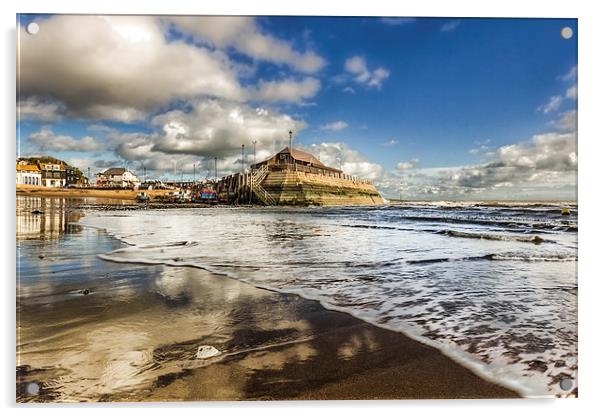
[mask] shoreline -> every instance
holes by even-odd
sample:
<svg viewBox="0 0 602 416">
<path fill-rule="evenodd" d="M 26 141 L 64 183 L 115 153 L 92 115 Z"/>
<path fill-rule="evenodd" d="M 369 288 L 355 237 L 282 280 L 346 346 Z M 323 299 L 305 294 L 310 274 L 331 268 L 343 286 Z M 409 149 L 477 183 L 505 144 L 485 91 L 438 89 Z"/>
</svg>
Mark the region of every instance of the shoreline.
<svg viewBox="0 0 602 416">
<path fill-rule="evenodd" d="M 184 374 L 170 375 L 157 381 L 152 392 L 135 395 L 115 396 L 116 401 L 129 400 L 148 402 L 172 400 L 193 401 L 220 400 L 380 400 L 522 398 L 519 394 L 503 386 L 486 380 L 443 354 L 437 349 L 413 340 L 401 333 L 377 327 L 343 312 L 327 310 L 316 301 L 304 299 L 298 296 L 277 293 L 277 301 L 287 304 L 293 303 L 301 314 L 301 319 L 310 320 L 317 333 L 310 338 L 270 346 L 227 357 L 208 366 Z M 208 380 L 213 382 L 216 373 L 235 375 L 249 366 L 248 361 L 252 361 L 254 388 L 241 397 L 229 390 L 216 397 L 215 391 L 224 389 L 223 385 L 207 387 Z M 287 355 L 290 350 L 313 351 L 309 359 L 270 367 L 274 356 Z M 257 337 L 264 337 L 265 333 L 258 333 Z"/>
<path fill-rule="evenodd" d="M 91 249 L 86 256 L 95 261 L 86 261 L 86 268 L 80 271 L 82 277 L 74 280 L 69 267 L 65 267 L 65 276 L 69 275 L 70 284 L 53 286 L 51 296 L 80 289 L 72 283 L 88 278 L 91 295 L 50 301 L 54 308 L 69 316 L 76 309 L 82 320 L 74 334 L 75 338 L 102 328 L 110 333 L 115 345 L 108 347 L 113 360 L 79 346 L 76 353 L 93 362 L 95 370 L 75 366 L 61 365 L 62 359 L 72 363 L 71 353 L 62 355 L 60 346 L 51 354 L 26 350 L 40 334 L 21 331 L 18 341 L 17 402 L 33 401 L 23 393 L 26 382 L 41 381 L 43 394 L 36 401 L 176 401 L 203 400 L 313 400 L 499 398 L 520 398 L 517 392 L 485 379 L 447 356 L 437 349 L 412 339 L 407 335 L 370 324 L 347 313 L 326 309 L 318 301 L 256 287 L 238 280 L 183 266 L 153 266 L 130 263 L 115 263 L 97 258 L 111 245 L 124 245 L 101 231 L 88 229 L 89 236 L 81 242 Z M 110 383 L 98 379 L 108 361 L 122 360 L 128 349 L 145 350 L 152 359 L 147 365 L 151 368 L 139 385 L 111 392 L 112 386 L 129 383 L 120 374 Z M 119 327 L 135 324 L 139 321 L 145 322 L 149 345 L 134 347 L 120 342 Z M 47 312 L 47 306 L 28 305 L 28 298 L 18 298 L 18 315 L 21 328 L 29 328 Z M 54 387 L 66 370 L 91 384 L 80 394 L 73 386 Z M 194 358 L 198 344 L 215 345 L 222 355 L 201 363 Z M 123 293 L 123 281 L 136 288 L 135 297 L 130 292 L 125 303 L 111 293 Z M 63 323 L 50 316 L 46 322 L 60 339 Z M 214 330 L 181 331 L 183 327 L 198 326 L 200 321 Z M 99 309 L 120 310 L 119 315 L 97 316 Z M 54 267 L 61 267 L 61 260 L 48 255 L 42 262 L 51 261 Z M 23 242 L 25 257 L 30 249 L 36 260 L 38 251 Z M 110 277 L 114 274 L 120 276 L 118 288 L 113 288 Z M 63 237 L 73 240 L 82 240 L 82 235 L 76 233 Z M 187 282 L 181 294 L 172 287 Z M 175 336 L 165 338 L 163 333 L 175 330 Z M 60 282 L 61 274 L 53 273 L 52 278 Z M 65 324 L 72 334 L 74 323 Z M 66 265 L 65 253 L 61 253 L 62 265 Z M 131 336 L 131 328 L 121 336 Z M 95 312 L 87 317 L 87 308 Z M 102 280 L 93 277 L 104 273 Z M 91 371 L 77 376 L 82 371 Z"/>
<path fill-rule="evenodd" d="M 169 194 L 170 192 L 174 192 L 174 190 L 161 189 L 157 190 L 149 190 L 115 189 L 85 188 L 57 188 L 37 187 L 22 185 L 16 187 L 16 196 L 39 196 L 63 198 L 97 198 L 135 201 L 136 197 L 140 192 L 144 192 L 152 198 Z"/>
<path fill-rule="evenodd" d="M 129 189 L 74 188 L 57 188 L 39 187 L 24 185 L 18 185 L 16 188 L 16 196 L 39 196 L 63 198 L 101 198 L 134 201 L 140 192 L 144 192 L 153 197 L 165 195 L 175 190 L 160 189 L 158 190 L 142 190 L 138 191 Z M 579 202 L 576 200 L 492 200 L 487 199 L 479 200 L 421 200 L 388 198 L 389 203 L 398 204 L 428 204 L 445 202 L 449 203 L 464 204 L 481 204 L 485 206 L 533 204 L 556 204 L 575 205 Z M 388 205 L 386 202 L 381 205 Z M 181 204 L 185 206 L 191 204 Z"/>
</svg>

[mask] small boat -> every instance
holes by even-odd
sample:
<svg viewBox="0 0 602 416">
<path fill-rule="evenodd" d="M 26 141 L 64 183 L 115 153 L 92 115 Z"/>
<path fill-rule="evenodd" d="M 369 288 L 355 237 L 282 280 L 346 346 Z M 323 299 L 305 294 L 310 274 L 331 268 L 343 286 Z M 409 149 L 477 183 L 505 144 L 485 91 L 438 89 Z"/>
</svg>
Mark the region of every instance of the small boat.
<svg viewBox="0 0 602 416">
<path fill-rule="evenodd" d="M 567 207 L 563 207 L 561 210 L 561 215 L 567 216 L 571 214 L 570 209 Z"/>
</svg>

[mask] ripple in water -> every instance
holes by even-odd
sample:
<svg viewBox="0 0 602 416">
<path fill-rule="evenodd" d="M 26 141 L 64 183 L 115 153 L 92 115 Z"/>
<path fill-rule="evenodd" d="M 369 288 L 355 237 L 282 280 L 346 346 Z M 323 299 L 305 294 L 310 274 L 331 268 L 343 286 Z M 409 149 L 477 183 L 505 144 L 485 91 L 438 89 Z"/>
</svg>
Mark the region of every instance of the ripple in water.
<svg viewBox="0 0 602 416">
<path fill-rule="evenodd" d="M 563 395 L 558 382 L 564 378 L 577 379 L 577 229 L 576 206 L 569 218 L 561 216 L 559 206 L 540 204 L 503 205 L 455 204 L 424 204 L 371 208 L 321 208 L 295 209 L 221 208 L 199 210 L 133 211 L 107 221 L 108 213 L 98 212 L 83 219 L 83 224 L 103 228 L 131 246 L 102 255 L 106 260 L 199 267 L 264 287 L 320 301 L 326 308 L 344 311 L 373 324 L 399 331 L 434 346 L 488 378 L 518 389 L 527 396 Z"/>
</svg>

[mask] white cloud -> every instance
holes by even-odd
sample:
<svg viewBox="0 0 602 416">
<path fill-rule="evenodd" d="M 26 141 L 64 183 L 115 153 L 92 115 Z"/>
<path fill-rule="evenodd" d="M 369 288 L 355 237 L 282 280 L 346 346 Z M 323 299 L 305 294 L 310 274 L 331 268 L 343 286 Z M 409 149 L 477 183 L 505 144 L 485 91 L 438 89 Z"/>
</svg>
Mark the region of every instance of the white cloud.
<svg viewBox="0 0 602 416">
<path fill-rule="evenodd" d="M 94 162 L 91 159 L 87 158 L 68 158 L 64 161 L 69 165 L 73 167 L 79 168 L 86 177 L 87 175 L 87 168 L 90 167 L 94 166 Z"/>
<path fill-rule="evenodd" d="M 209 177 L 213 176 L 214 157 L 218 157 L 219 174 L 223 175 L 239 171 L 241 159 L 241 145 L 244 144 L 246 149 L 246 164 L 253 163 L 253 141 L 257 141 L 256 148 L 256 157 L 257 161 L 267 158 L 274 152 L 288 145 L 288 131 L 298 132 L 307 127 L 303 121 L 294 119 L 288 115 L 263 107 L 252 107 L 246 104 L 216 99 L 202 99 L 190 103 L 190 111 L 173 110 L 162 113 L 152 118 L 151 125 L 156 129 L 151 133 L 129 133 L 109 132 L 108 137 L 117 157 L 129 162 L 139 169 L 144 165 L 150 175 L 172 174 L 176 163 L 177 176 L 183 170 L 188 174 L 192 174 L 193 164 L 197 164 L 199 175 L 205 170 L 211 171 Z"/>
<path fill-rule="evenodd" d="M 57 121 L 61 119 L 64 108 L 60 103 L 50 100 L 46 100 L 35 97 L 29 97 L 17 102 L 17 108 L 20 119 L 25 120 L 29 119 L 34 120 L 45 121 L 43 122 Z"/>
<path fill-rule="evenodd" d="M 102 149 L 103 145 L 90 136 L 86 136 L 78 139 L 65 135 L 56 135 L 49 126 L 44 126 L 41 130 L 30 135 L 29 140 L 36 145 L 41 151 L 68 151 L 85 152 L 96 151 Z"/>
<path fill-rule="evenodd" d="M 348 86 L 343 89 L 343 92 L 348 93 L 354 95 L 356 94 L 356 91 L 351 87 Z"/>
<path fill-rule="evenodd" d="M 469 150 L 469 154 L 474 155 L 489 155 L 491 149 L 490 144 L 491 140 L 487 139 L 483 140 L 478 140 L 473 143 L 477 146 Z"/>
<path fill-rule="evenodd" d="M 301 103 L 305 99 L 314 97 L 320 89 L 320 81 L 311 77 L 307 77 L 300 81 L 292 79 L 287 79 L 280 81 L 259 81 L 256 96 L 260 100 L 271 102 L 280 101 L 294 103 Z"/>
<path fill-rule="evenodd" d="M 570 99 L 577 99 L 577 85 L 572 85 L 574 86 L 569 87 L 566 92 L 565 94 L 565 98 Z"/>
<path fill-rule="evenodd" d="M 555 126 L 562 130 L 575 131 L 577 130 L 577 110 L 571 110 L 566 112 L 562 113 L 560 118 L 554 122 Z"/>
<path fill-rule="evenodd" d="M 348 127 L 348 123 L 345 122 L 341 120 L 340 120 L 325 124 L 321 126 L 320 127 L 321 130 L 336 131 L 340 131 Z"/>
<path fill-rule="evenodd" d="M 417 168 L 419 163 L 419 159 L 415 158 L 412 159 L 404 162 L 400 162 L 396 165 L 396 169 L 400 171 L 408 170 Z"/>
<path fill-rule="evenodd" d="M 562 103 L 563 101 L 563 97 L 559 95 L 558 95 L 550 97 L 550 98 L 547 103 L 546 103 L 542 105 L 537 108 L 537 111 L 542 112 L 545 114 L 547 114 L 553 111 L 557 111 Z"/>
<path fill-rule="evenodd" d="M 394 146 L 398 144 L 399 143 L 398 140 L 394 139 L 391 139 L 381 144 L 381 146 L 388 147 Z"/>
<path fill-rule="evenodd" d="M 509 198 L 515 199 L 562 198 L 575 197 L 577 168 L 576 137 L 575 132 L 560 133 L 553 132 L 533 136 L 530 140 L 501 147 L 489 153 L 489 159 L 484 163 L 466 166 L 431 168 L 417 168 L 418 160 L 398 163 L 398 173 L 385 173 L 376 184 L 388 195 L 398 195 L 401 190 L 403 198 L 452 199 Z"/>
<path fill-rule="evenodd" d="M 443 32 L 449 32 L 455 30 L 460 24 L 461 23 L 460 20 L 455 20 L 447 22 L 446 23 L 442 25 L 440 29 L 442 33 Z"/>
<path fill-rule="evenodd" d="M 387 69 L 380 67 L 373 70 L 369 69 L 364 58 L 360 56 L 354 56 L 347 59 L 345 63 L 345 70 L 352 75 L 354 80 L 358 83 L 371 87 L 374 87 L 380 89 L 383 81 L 389 77 L 390 73 Z"/>
<path fill-rule="evenodd" d="M 243 16 L 172 16 L 167 18 L 176 25 L 178 29 L 195 36 L 201 41 L 207 42 L 219 48 L 231 47 L 244 54 L 256 59 L 269 61 L 278 64 L 285 64 L 301 72 L 314 73 L 323 68 L 326 63 L 324 59 L 313 51 L 301 52 L 295 51 L 290 43 L 274 37 L 263 32 L 254 18 Z"/>
<path fill-rule="evenodd" d="M 56 15 L 40 22 L 42 36 L 28 36 L 20 26 L 19 84 L 26 104 L 35 97 L 42 97 L 63 104 L 67 115 L 116 120 L 128 122 L 141 119 L 149 112 L 174 100 L 187 99 L 198 96 L 212 96 L 244 101 L 247 92 L 239 85 L 234 68 L 223 53 L 189 45 L 180 41 L 167 42 L 159 19 L 151 16 L 110 16 Z"/>
<path fill-rule="evenodd" d="M 577 65 L 575 65 L 564 75 L 560 77 L 561 80 L 566 81 L 572 81 L 576 79 L 577 75 Z"/>
<path fill-rule="evenodd" d="M 536 110 L 545 114 L 559 110 L 565 99 L 577 100 L 577 86 L 573 85 L 566 90 L 564 96 L 559 95 L 551 96 L 548 102 L 538 107 Z"/>
<path fill-rule="evenodd" d="M 329 166 L 342 169 L 345 173 L 374 181 L 380 178 L 384 172 L 384 168 L 377 163 L 371 162 L 356 150 L 350 148 L 344 143 L 341 142 L 337 143 L 328 143 L 312 144 L 308 150 L 319 158 L 321 162 Z"/>
</svg>

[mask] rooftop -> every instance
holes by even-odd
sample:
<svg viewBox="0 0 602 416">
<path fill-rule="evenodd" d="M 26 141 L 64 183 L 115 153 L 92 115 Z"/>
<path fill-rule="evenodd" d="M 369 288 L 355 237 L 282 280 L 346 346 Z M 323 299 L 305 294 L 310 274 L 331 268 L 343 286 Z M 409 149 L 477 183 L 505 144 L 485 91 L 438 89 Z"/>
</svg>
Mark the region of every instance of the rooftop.
<svg viewBox="0 0 602 416">
<path fill-rule="evenodd" d="M 267 159 L 268 160 L 272 159 L 281 154 L 290 154 L 295 160 L 307 163 L 312 166 L 315 167 L 332 171 L 340 172 L 341 170 L 327 166 L 314 156 L 307 152 L 294 148 L 290 151 L 289 147 L 286 147 L 274 155 Z M 260 164 L 266 162 L 266 161 L 257 163 Z"/>
<path fill-rule="evenodd" d="M 127 170 L 128 169 L 122 168 L 110 168 L 101 173 L 104 175 L 123 175 Z"/>
<path fill-rule="evenodd" d="M 23 164 L 17 163 L 16 168 L 17 171 L 25 171 L 36 172 L 40 172 L 40 170 L 38 166 L 37 165 L 29 164 Z"/>
</svg>

